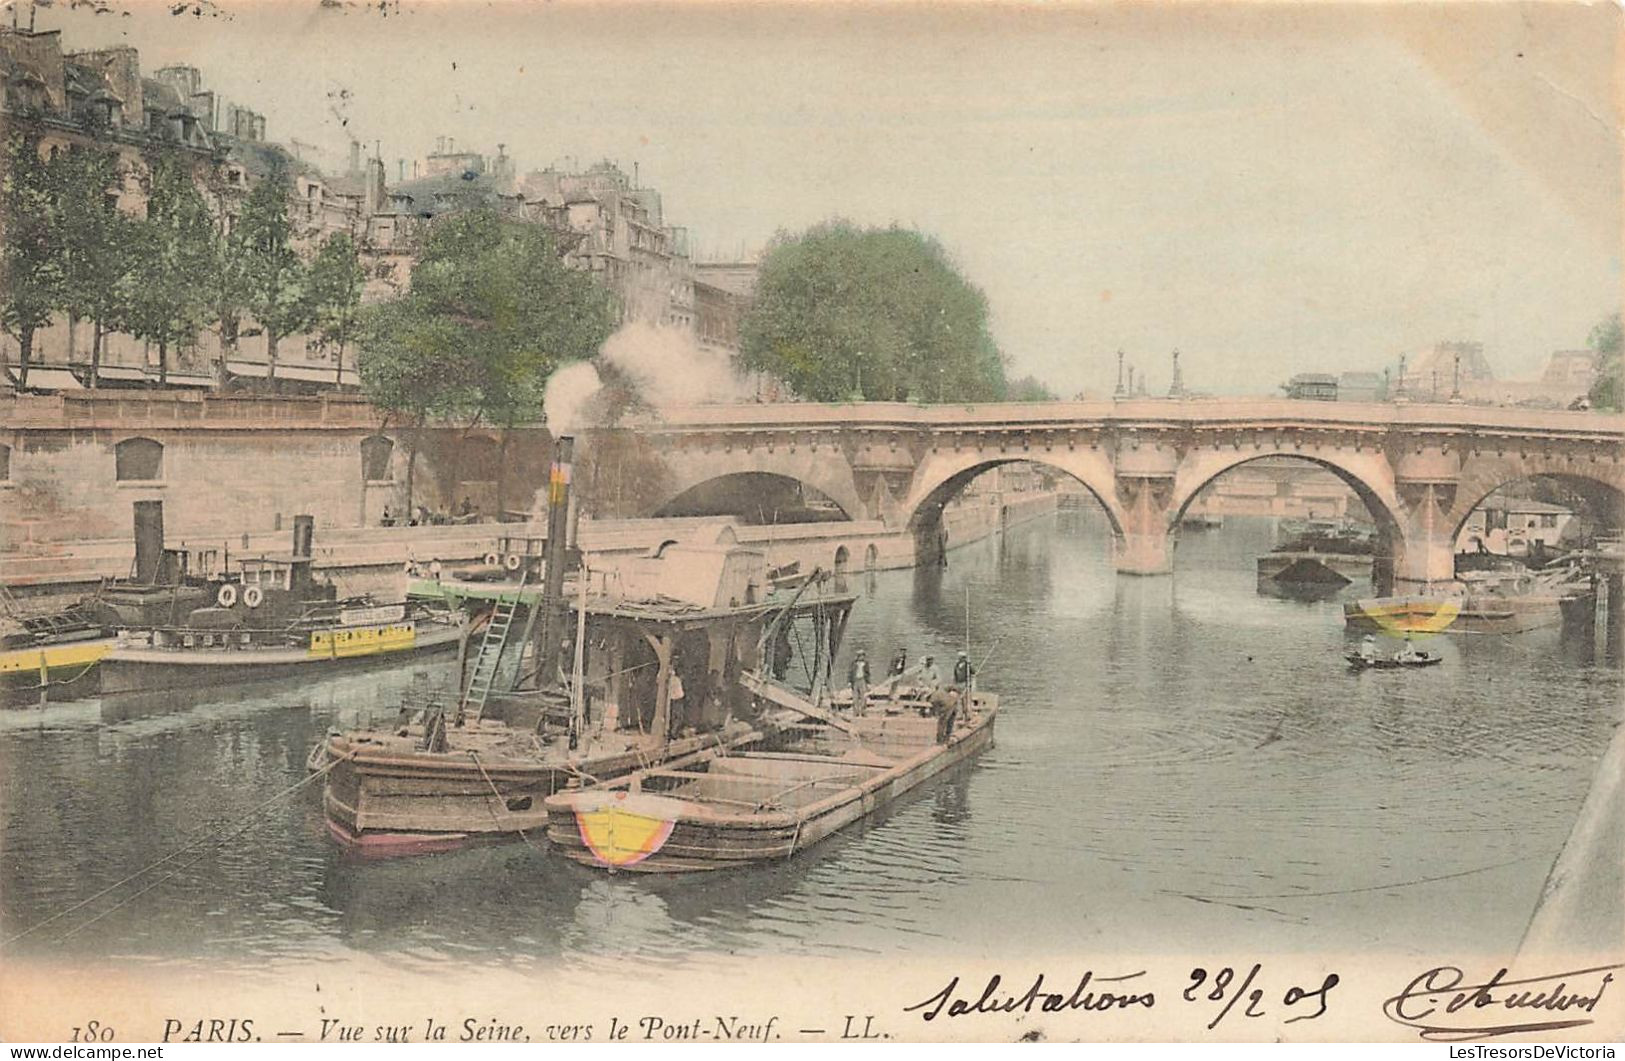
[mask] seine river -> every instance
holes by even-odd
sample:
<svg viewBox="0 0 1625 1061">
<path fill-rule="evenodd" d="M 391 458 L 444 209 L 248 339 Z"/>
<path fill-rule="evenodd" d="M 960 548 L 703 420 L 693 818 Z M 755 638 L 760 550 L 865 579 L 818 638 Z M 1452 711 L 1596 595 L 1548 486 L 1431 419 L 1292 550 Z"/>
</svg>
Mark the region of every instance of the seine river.
<svg viewBox="0 0 1625 1061">
<path fill-rule="evenodd" d="M 1338 602 L 1300 603 L 1258 596 L 1251 565 L 1275 533 L 1269 520 L 1232 519 L 1220 530 L 1185 533 L 1172 578 L 1118 578 L 1111 569 L 1104 526 L 1093 513 L 1061 513 L 953 553 L 945 572 L 887 572 L 868 579 L 846 643 L 884 661 L 899 645 L 947 664 L 968 639 L 985 687 L 1002 695 L 995 748 L 870 822 L 780 865 L 696 878 L 604 877 L 519 843 L 404 861 L 360 864 L 341 859 L 324 835 L 317 791 L 254 809 L 304 776 L 305 754 L 329 727 L 392 712 L 410 674 L 371 674 L 166 705 L 65 704 L 0 714 L 0 936 L 11 937 L 89 898 L 208 828 L 229 837 L 10 943 L 10 954 L 175 965 L 200 959 L 254 970 L 367 955 L 411 971 L 460 965 L 585 967 L 631 957 L 657 968 L 713 954 L 871 955 L 1112 949 L 1177 953 L 1197 944 L 1286 954 L 1335 949 L 1457 954 L 1515 948 L 1587 790 L 1618 713 L 1620 677 L 1550 631 L 1512 637 L 1436 638 L 1446 662 L 1425 672 L 1349 674 L 1339 658 L 1346 644 Z M 151 888 L 108 914 L 112 900 Z"/>
</svg>

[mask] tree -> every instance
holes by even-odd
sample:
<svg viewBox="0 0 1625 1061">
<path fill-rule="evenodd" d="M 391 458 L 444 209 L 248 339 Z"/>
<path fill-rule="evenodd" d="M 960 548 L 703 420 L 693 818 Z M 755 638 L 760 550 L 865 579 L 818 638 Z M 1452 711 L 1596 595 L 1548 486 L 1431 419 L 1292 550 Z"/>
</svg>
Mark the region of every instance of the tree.
<svg viewBox="0 0 1625 1061">
<path fill-rule="evenodd" d="M 47 167 L 40 155 L 40 138 L 16 133 L 6 140 L 3 175 L 0 179 L 0 326 L 18 342 L 20 353 L 16 384 L 26 387 L 36 330 L 48 324 L 61 298 L 61 260 L 55 234 L 52 188 Z"/>
<path fill-rule="evenodd" d="M 415 466 L 424 428 L 430 419 L 462 414 L 478 402 L 470 381 L 472 368 L 468 351 L 458 344 L 459 328 L 456 321 L 436 314 L 410 295 L 370 307 L 360 316 L 358 365 L 363 389 L 373 405 L 403 419 L 408 429 L 408 450 L 406 502 L 409 512 L 415 502 Z"/>
<path fill-rule="evenodd" d="M 124 304 L 128 331 L 158 348 L 160 384 L 167 382 L 170 349 L 191 342 L 208 319 L 209 302 L 206 281 L 214 261 L 214 221 L 185 163 L 173 153 L 164 153 L 151 160 L 147 217 L 133 224 L 136 265 L 130 272 Z"/>
<path fill-rule="evenodd" d="M 308 328 L 312 315 L 307 288 L 307 269 L 295 249 L 293 227 L 288 214 L 287 191 L 289 183 L 286 167 L 278 159 L 248 195 L 233 233 L 244 280 L 247 308 L 264 329 L 267 337 L 268 378 L 275 379 L 279 340 Z"/>
<path fill-rule="evenodd" d="M 988 329 L 986 298 L 960 274 L 940 244 L 921 233 L 901 228 L 863 229 L 840 220 L 825 222 L 797 236 L 778 235 L 761 264 L 755 303 L 741 323 L 743 365 L 781 377 L 800 395 L 814 399 L 973 401 L 1002 398 L 1006 389 L 1003 360 Z"/>
<path fill-rule="evenodd" d="M 217 385 L 224 386 L 228 376 L 227 365 L 237 352 L 242 316 L 247 309 L 249 300 L 248 251 L 235 216 L 223 206 L 216 214 L 211 243 L 213 262 L 205 286 L 205 296 L 209 306 L 209 320 L 219 326 L 221 353 L 216 372 Z"/>
<path fill-rule="evenodd" d="M 69 355 L 73 356 L 73 336 L 78 319 L 90 319 L 93 328 L 90 367 L 90 386 L 97 387 L 105 335 L 122 327 L 129 276 L 134 264 L 134 225 L 118 206 L 117 189 L 124 179 L 117 154 L 92 147 L 74 147 L 58 154 L 50 164 L 59 221 L 54 230 L 62 260 L 62 307 L 69 316 Z"/>
<path fill-rule="evenodd" d="M 1033 375 L 1028 375 L 1010 382 L 1007 387 L 1006 400 L 1017 402 L 1040 402 L 1057 400 L 1057 395 Z"/>
<path fill-rule="evenodd" d="M 1593 351 L 1596 376 L 1587 396 L 1593 409 L 1620 411 L 1625 405 L 1625 375 L 1622 371 L 1622 329 L 1621 314 L 1616 312 L 1597 324 L 1588 336 L 1588 345 Z"/>
<path fill-rule="evenodd" d="M 410 290 L 377 319 L 394 322 L 385 331 L 369 330 L 363 334 L 359 353 L 364 388 L 375 403 L 416 416 L 424 409 L 498 426 L 501 438 L 497 479 L 498 508 L 505 507 L 505 457 L 512 427 L 541 417 L 545 380 L 563 363 L 591 358 L 609 335 L 617 316 L 613 295 L 563 263 L 548 231 L 540 226 L 508 220 L 484 209 L 445 215 L 430 228 L 412 270 Z M 456 374 L 419 374 L 419 363 L 456 365 Z M 398 341 L 408 331 L 418 344 L 443 343 L 445 347 L 433 353 Z M 375 392 L 375 381 L 393 380 L 387 393 Z M 401 366 L 387 367 L 378 362 L 404 358 Z"/>
<path fill-rule="evenodd" d="M 341 383 L 345 348 L 354 335 L 365 276 L 354 241 L 345 233 L 334 233 L 324 241 L 309 268 L 308 285 L 313 324 L 323 343 L 336 347 L 335 383 Z"/>
</svg>

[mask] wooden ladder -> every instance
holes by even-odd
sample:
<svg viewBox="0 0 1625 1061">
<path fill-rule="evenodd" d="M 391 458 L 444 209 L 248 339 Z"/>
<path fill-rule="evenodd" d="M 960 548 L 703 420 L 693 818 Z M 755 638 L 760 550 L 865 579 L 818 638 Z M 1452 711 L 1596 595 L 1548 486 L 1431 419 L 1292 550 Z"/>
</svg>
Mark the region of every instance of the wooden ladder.
<svg viewBox="0 0 1625 1061">
<path fill-rule="evenodd" d="M 512 597 L 498 595 L 468 682 L 462 705 L 463 712 L 475 718 L 479 717 L 496 682 L 500 664 L 520 601 L 528 573 L 522 570 L 518 588 Z"/>
</svg>

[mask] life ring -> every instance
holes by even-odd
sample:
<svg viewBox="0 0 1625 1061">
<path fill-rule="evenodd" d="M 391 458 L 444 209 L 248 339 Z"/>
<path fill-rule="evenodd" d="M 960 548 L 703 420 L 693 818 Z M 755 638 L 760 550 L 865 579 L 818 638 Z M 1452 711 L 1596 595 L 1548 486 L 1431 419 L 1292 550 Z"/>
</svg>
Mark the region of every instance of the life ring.
<svg viewBox="0 0 1625 1061">
<path fill-rule="evenodd" d="M 487 552 L 483 559 L 484 564 L 488 566 L 497 566 L 501 560 L 496 552 Z"/>
<path fill-rule="evenodd" d="M 223 608 L 232 608 L 238 600 L 238 591 L 236 585 L 228 583 L 220 586 L 217 595 L 217 604 Z"/>
<path fill-rule="evenodd" d="M 257 608 L 264 602 L 264 592 L 262 588 L 258 586 L 248 586 L 243 590 L 242 597 L 244 604 L 251 609 Z"/>
<path fill-rule="evenodd" d="M 518 554 L 510 554 L 504 558 L 504 565 L 509 571 L 518 572 L 523 564 L 523 557 Z"/>
<path fill-rule="evenodd" d="M 428 567 L 429 572 L 432 577 L 438 579 L 441 574 L 443 569 L 440 561 L 436 560 L 432 560 Z"/>
</svg>

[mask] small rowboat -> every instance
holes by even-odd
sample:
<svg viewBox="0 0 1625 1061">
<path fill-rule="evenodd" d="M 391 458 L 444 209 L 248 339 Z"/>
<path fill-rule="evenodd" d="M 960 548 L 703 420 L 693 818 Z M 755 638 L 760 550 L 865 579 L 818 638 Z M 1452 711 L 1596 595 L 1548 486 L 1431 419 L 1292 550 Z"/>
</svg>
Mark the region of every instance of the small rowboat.
<svg viewBox="0 0 1625 1061">
<path fill-rule="evenodd" d="M 1354 670 L 1370 669 L 1393 669 L 1431 666 L 1442 662 L 1442 655 L 1435 653 L 1419 653 L 1407 658 L 1403 658 L 1397 655 L 1392 657 L 1365 657 L 1357 652 L 1346 653 L 1345 658 Z"/>
</svg>

